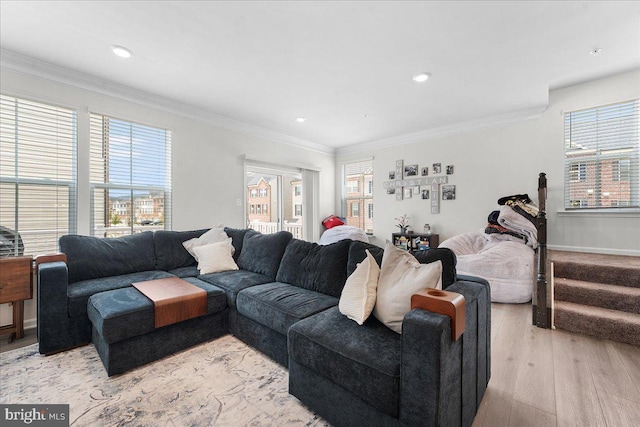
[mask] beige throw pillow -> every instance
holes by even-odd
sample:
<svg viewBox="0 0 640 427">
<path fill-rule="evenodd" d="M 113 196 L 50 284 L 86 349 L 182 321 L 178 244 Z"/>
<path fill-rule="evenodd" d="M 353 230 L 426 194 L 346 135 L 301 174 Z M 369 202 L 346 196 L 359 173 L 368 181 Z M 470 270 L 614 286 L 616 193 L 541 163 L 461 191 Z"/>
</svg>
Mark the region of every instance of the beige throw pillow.
<svg viewBox="0 0 640 427">
<path fill-rule="evenodd" d="M 411 295 L 425 288 L 442 289 L 442 265 L 441 261 L 425 264 L 421 264 L 408 252 L 399 249 L 387 242 L 384 252 L 378 285 L 376 304 L 373 311 L 375 317 L 388 327 L 398 333 L 402 333 L 402 322 L 405 315 L 410 311 L 411 301 Z"/>
<path fill-rule="evenodd" d="M 342 314 L 361 325 L 366 321 L 374 307 L 376 300 L 376 292 L 380 270 L 375 259 L 366 249 L 366 258 L 357 267 L 351 275 L 347 279 L 339 301 L 339 309 Z"/>
<path fill-rule="evenodd" d="M 199 237 L 190 239 L 182 243 L 186 250 L 198 261 L 198 258 L 194 250 L 195 247 L 202 246 L 210 244 L 225 241 L 230 237 L 225 233 L 223 226 L 219 224 L 219 226 L 212 228 L 208 231 L 203 234 Z M 234 250 L 232 245 L 231 247 L 232 255 Z"/>
<path fill-rule="evenodd" d="M 226 271 L 237 270 L 239 269 L 232 256 L 233 248 L 230 237 L 226 239 L 228 240 L 224 241 L 195 247 L 193 249 L 198 260 L 198 269 L 200 270 L 200 274 L 205 274 Z"/>
</svg>

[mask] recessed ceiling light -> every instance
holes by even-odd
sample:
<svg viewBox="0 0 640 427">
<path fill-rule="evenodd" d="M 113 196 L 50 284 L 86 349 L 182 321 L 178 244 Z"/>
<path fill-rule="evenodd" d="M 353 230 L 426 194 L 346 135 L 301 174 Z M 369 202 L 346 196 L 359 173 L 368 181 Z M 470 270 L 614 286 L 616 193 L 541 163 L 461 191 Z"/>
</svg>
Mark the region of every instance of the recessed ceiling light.
<svg viewBox="0 0 640 427">
<path fill-rule="evenodd" d="M 591 55 L 597 55 L 603 50 L 600 48 L 596 48 L 591 51 L 590 52 Z"/>
<path fill-rule="evenodd" d="M 125 58 L 129 58 L 132 56 L 132 52 L 128 49 L 122 46 L 114 45 L 111 48 L 114 54 L 120 57 Z"/>
<path fill-rule="evenodd" d="M 305 122 L 306 118 L 302 117 L 298 117 L 297 119 L 296 117 L 297 122 L 301 123 Z"/>
<path fill-rule="evenodd" d="M 413 76 L 413 80 L 417 82 L 424 82 L 428 80 L 431 75 L 432 74 L 428 73 L 424 72 Z"/>
</svg>

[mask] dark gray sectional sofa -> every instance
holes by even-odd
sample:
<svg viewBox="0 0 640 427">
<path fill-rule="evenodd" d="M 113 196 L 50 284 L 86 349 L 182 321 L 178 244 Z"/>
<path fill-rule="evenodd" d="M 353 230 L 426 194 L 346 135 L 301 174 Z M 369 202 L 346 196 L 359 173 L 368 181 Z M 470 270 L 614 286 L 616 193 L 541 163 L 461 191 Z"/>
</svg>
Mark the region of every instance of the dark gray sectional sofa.
<svg viewBox="0 0 640 427">
<path fill-rule="evenodd" d="M 229 332 L 266 354 L 289 369 L 290 393 L 334 425 L 423 425 L 470 426 L 490 378 L 490 293 L 488 282 L 475 277 L 456 277 L 455 255 L 447 249 L 432 249 L 417 256 L 421 262 L 441 261 L 443 265 L 443 288 L 460 293 L 466 298 L 466 330 L 460 339 L 451 342 L 450 320 L 446 316 L 418 309 L 410 311 L 404 318 L 401 335 L 392 331 L 372 316 L 361 326 L 342 315 L 337 306 L 347 277 L 365 257 L 367 248 L 381 264 L 383 249 L 366 243 L 347 240 L 324 246 L 295 239 L 286 231 L 265 236 L 252 230 L 224 228 L 235 249 L 234 258 L 240 270 L 200 275 L 195 261 L 182 245 L 184 241 L 202 235 L 206 230 L 179 232 L 163 231 L 147 232 L 116 239 L 101 239 L 83 236 L 65 236 L 60 239 L 60 250 L 67 255 L 67 262 L 40 263 L 38 274 L 38 338 L 41 353 L 48 354 L 90 342 L 94 343 L 109 375 L 120 373 Z M 207 315 L 155 329 L 153 304 L 130 285 L 135 282 L 174 276 L 180 277 L 207 291 Z"/>
</svg>

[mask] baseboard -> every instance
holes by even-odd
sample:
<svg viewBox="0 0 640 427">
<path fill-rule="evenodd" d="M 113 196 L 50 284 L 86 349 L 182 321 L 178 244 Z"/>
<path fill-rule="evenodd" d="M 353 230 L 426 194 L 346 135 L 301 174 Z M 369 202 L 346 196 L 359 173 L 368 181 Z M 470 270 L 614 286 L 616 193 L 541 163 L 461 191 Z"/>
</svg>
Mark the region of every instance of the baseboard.
<svg viewBox="0 0 640 427">
<path fill-rule="evenodd" d="M 587 247 L 566 246 L 560 245 L 547 245 L 547 249 L 552 250 L 575 252 L 591 253 L 602 254 L 615 255 L 636 256 L 640 257 L 640 250 L 624 249 L 601 248 Z"/>
<path fill-rule="evenodd" d="M 33 329 L 37 328 L 37 319 L 35 318 L 31 318 L 33 319 L 25 319 L 24 324 L 24 328 L 25 330 L 29 329 Z"/>
</svg>

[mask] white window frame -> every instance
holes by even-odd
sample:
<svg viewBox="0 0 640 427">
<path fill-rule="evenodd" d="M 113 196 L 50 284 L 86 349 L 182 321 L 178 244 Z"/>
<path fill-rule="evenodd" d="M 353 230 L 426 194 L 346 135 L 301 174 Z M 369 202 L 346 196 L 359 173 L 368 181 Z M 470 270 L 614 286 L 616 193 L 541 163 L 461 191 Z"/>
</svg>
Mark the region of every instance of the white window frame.
<svg viewBox="0 0 640 427">
<path fill-rule="evenodd" d="M 7 192 L 0 193 L 0 212 L 11 204 L 13 224 L 3 220 L 2 224 L 20 235 L 25 255 L 36 255 L 57 251 L 59 237 L 66 234 L 75 234 L 77 229 L 77 133 L 78 115 L 75 109 L 3 94 L 1 98 L 2 107 L 3 143 L 9 151 L 13 150 L 14 158 L 5 164 L 0 158 L 0 184 Z M 21 188 L 37 187 L 43 188 L 66 189 L 67 197 L 51 200 L 53 208 L 66 205 L 67 218 L 58 218 L 59 210 L 54 213 L 55 217 L 39 218 L 50 213 L 50 207 L 43 199 L 33 200 L 30 207 L 19 200 Z M 45 163 L 49 166 L 56 166 L 57 170 L 54 176 L 41 176 L 39 165 Z M 11 255 L 18 256 L 22 248 L 15 244 Z M 59 169 L 58 160 L 62 163 L 67 163 L 71 169 Z M 62 175 L 67 175 L 71 179 L 60 179 L 57 171 Z M 43 151 L 41 147 L 45 139 L 47 150 Z M 31 225 L 23 227 L 22 223 Z M 61 226 L 66 222 L 66 227 Z"/>
<path fill-rule="evenodd" d="M 170 130 L 104 114 L 90 112 L 89 117 L 91 133 L 90 145 L 102 143 L 103 151 L 105 142 L 104 128 L 106 120 L 113 120 L 134 127 L 139 127 L 165 134 L 163 151 L 157 151 L 164 159 L 164 163 L 156 166 L 164 169 L 164 183 L 152 185 L 129 182 L 117 184 L 90 179 L 90 217 L 91 233 L 98 237 L 111 237 L 158 229 L 171 230 L 172 217 L 171 212 L 172 188 L 172 172 L 171 168 L 172 138 Z M 137 225 L 131 220 L 134 215 L 134 206 L 129 207 L 130 221 L 126 228 L 121 227 L 116 233 L 109 233 L 109 227 L 100 231 L 95 223 L 95 193 L 98 189 L 122 191 L 127 193 L 131 203 L 136 202 L 135 193 L 142 193 L 163 192 L 163 202 L 164 216 L 162 225 L 148 226 Z M 90 169 L 95 161 L 101 162 L 106 160 L 90 157 Z M 131 145 L 129 155 L 134 155 L 133 147 Z M 133 177 L 133 166 L 130 173 Z M 97 125 L 99 120 L 102 125 Z M 92 151 L 91 155 L 96 154 Z M 90 174 L 95 173 L 91 170 Z"/>
<path fill-rule="evenodd" d="M 640 99 L 627 101 L 580 110 L 565 112 L 564 116 L 565 188 L 564 193 L 566 211 L 584 211 L 596 209 L 605 212 L 617 212 L 630 209 L 637 211 L 640 207 Z"/>
<path fill-rule="evenodd" d="M 355 201 L 359 202 L 358 211 L 358 216 L 363 215 L 364 226 L 353 223 L 352 226 L 357 226 L 371 236 L 373 233 L 373 228 L 374 218 L 369 216 L 369 208 L 365 214 L 364 207 L 370 204 L 373 205 L 373 191 L 369 191 L 369 189 L 373 190 L 373 182 L 375 178 L 374 163 L 373 157 L 368 158 L 359 159 L 346 162 L 342 164 L 342 217 L 354 217 L 351 203 Z M 349 176 L 354 176 L 348 172 L 353 169 L 359 170 L 364 167 L 368 171 L 361 172 L 362 176 L 355 180 L 349 180 Z M 358 192 L 353 192 L 354 185 L 348 185 L 354 182 L 357 183 Z M 372 176 L 369 182 L 367 176 Z M 359 185 L 362 180 L 362 187 Z M 370 212 L 373 213 L 373 207 Z"/>
</svg>

